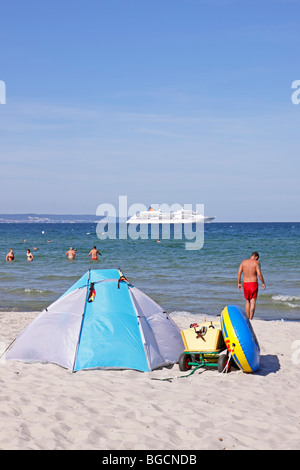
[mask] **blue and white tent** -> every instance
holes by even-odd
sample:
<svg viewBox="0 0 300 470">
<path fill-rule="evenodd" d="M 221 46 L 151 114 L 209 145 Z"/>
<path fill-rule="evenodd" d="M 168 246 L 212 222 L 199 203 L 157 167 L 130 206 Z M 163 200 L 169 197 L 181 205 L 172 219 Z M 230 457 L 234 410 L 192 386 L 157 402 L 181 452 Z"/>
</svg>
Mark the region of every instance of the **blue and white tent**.
<svg viewBox="0 0 300 470">
<path fill-rule="evenodd" d="M 7 353 L 5 358 L 26 362 L 54 363 L 73 371 L 84 369 L 133 369 L 143 371 L 148 371 L 177 362 L 180 354 L 185 350 L 179 328 L 160 306 L 138 289 L 130 285 L 118 269 L 89 270 L 63 295 L 40 314 L 18 337 Z"/>
</svg>

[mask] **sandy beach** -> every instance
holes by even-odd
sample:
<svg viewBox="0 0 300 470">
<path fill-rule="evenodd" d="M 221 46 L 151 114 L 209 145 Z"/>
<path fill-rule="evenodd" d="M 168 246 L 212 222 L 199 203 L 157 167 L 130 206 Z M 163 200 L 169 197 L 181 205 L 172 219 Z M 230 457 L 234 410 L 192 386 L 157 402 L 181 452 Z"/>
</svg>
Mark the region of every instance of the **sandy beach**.
<svg viewBox="0 0 300 470">
<path fill-rule="evenodd" d="M 0 449 L 50 449 L 154 450 L 179 450 L 224 449 L 228 450 L 251 449 L 300 449 L 300 403 L 298 398 L 300 382 L 300 322 L 264 321 L 254 319 L 252 323 L 261 348 L 261 368 L 254 374 L 245 374 L 238 370 L 223 375 L 214 370 L 201 370 L 188 377 L 176 365 L 149 373 L 143 373 L 131 370 L 115 371 L 100 370 L 71 372 L 53 364 L 27 364 L 1 359 L 1 389 L 0 414 L 1 420 Z M 38 313 L 5 312 L 0 314 L 1 324 L 1 345 L 3 351 L 22 330 Z M 188 328 L 190 323 L 195 321 L 202 322 L 203 317 L 173 316 L 180 329 Z M 170 381 L 156 380 L 169 377 L 174 379 Z"/>
</svg>

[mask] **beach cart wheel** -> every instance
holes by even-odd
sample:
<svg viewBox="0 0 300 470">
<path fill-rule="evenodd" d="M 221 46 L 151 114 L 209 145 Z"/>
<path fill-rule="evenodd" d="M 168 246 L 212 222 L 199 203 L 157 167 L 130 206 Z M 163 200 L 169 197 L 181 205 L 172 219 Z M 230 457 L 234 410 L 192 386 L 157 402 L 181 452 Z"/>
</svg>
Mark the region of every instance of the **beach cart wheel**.
<svg viewBox="0 0 300 470">
<path fill-rule="evenodd" d="M 192 366 L 189 363 L 192 359 L 190 355 L 188 354 L 182 353 L 180 357 L 179 358 L 179 368 L 181 371 L 185 371 L 190 370 Z"/>
<path fill-rule="evenodd" d="M 223 354 L 219 356 L 218 361 L 218 372 L 221 373 L 226 371 L 226 367 L 227 368 L 227 372 L 230 372 L 231 366 L 231 361 L 228 356 L 227 354 Z"/>
</svg>

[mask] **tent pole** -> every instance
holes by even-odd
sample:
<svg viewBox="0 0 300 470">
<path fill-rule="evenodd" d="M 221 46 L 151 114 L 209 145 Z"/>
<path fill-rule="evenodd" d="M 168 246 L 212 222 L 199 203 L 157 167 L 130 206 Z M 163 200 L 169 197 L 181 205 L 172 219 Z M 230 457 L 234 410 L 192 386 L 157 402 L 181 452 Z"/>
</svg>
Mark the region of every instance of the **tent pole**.
<svg viewBox="0 0 300 470">
<path fill-rule="evenodd" d="M 83 311 L 79 335 L 77 344 L 76 349 L 73 366 L 72 369 L 72 373 L 75 373 L 75 365 L 77 357 L 78 350 L 81 336 L 83 321 L 83 319 L 85 315 L 87 302 L 89 292 L 90 274 L 91 276 L 90 271 L 91 271 L 89 268 L 88 273 L 88 275 L 87 290 L 85 303 Z"/>
<path fill-rule="evenodd" d="M 0 359 L 1 361 L 1 359 L 5 353 L 9 350 L 13 343 L 16 341 L 17 337 L 15 337 L 15 338 L 9 345 L 2 354 L 1 353 Z"/>
</svg>

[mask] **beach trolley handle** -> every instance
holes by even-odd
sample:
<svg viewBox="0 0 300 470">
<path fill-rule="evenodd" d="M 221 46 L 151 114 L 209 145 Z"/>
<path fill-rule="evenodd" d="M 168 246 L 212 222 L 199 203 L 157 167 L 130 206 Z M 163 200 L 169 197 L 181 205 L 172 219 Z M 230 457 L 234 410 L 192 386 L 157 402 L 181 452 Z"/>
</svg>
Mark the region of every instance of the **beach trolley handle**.
<svg viewBox="0 0 300 470">
<path fill-rule="evenodd" d="M 212 367 L 217 368 L 219 373 L 229 372 L 231 368 L 231 353 L 220 354 L 220 351 L 209 352 L 203 351 L 184 351 L 179 358 L 179 369 L 182 371 L 188 371 L 195 367 L 193 373 L 197 370 L 204 367 Z"/>
</svg>

